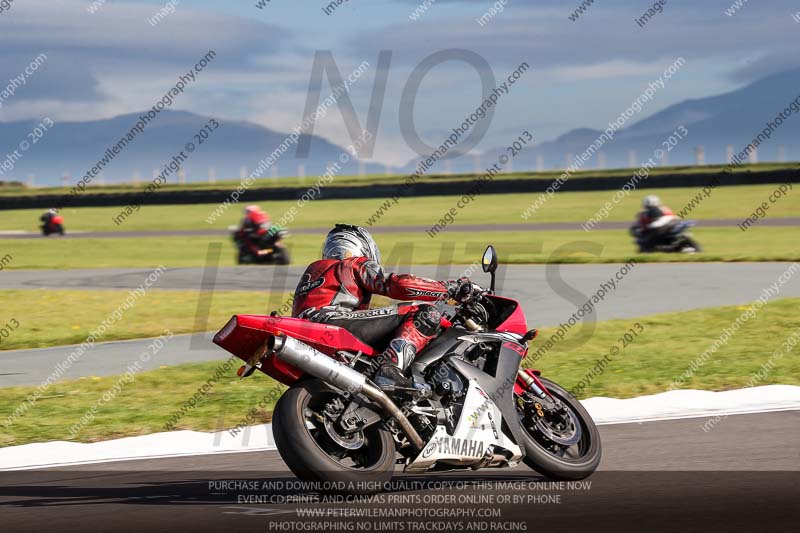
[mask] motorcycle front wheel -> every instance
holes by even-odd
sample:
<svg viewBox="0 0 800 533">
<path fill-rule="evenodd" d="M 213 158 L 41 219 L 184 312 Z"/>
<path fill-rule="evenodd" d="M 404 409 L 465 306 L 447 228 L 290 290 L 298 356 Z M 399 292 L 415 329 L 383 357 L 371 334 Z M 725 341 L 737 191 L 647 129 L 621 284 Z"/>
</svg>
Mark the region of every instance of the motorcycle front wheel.
<svg viewBox="0 0 800 533">
<path fill-rule="evenodd" d="M 391 480 L 394 472 L 396 457 L 394 440 L 390 432 L 376 424 L 353 434 L 343 434 L 335 422 L 336 414 L 340 413 L 349 402 L 337 391 L 320 380 L 315 379 L 302 381 L 292 386 L 278 401 L 273 412 L 273 432 L 277 448 L 281 457 L 290 469 L 300 480 L 319 484 L 319 490 L 355 493 L 375 493 L 378 486 Z"/>
<path fill-rule="evenodd" d="M 238 248 L 236 258 L 237 264 L 241 265 L 252 264 L 253 262 L 253 256 L 248 252 L 241 248 Z"/>
<path fill-rule="evenodd" d="M 544 401 L 529 392 L 522 396 L 514 394 L 520 423 L 523 429 L 526 455 L 524 462 L 532 469 L 552 479 L 561 480 L 579 480 L 589 476 L 598 468 L 601 457 L 600 433 L 590 415 L 575 397 L 554 382 L 540 377 L 540 380 L 554 398 L 553 402 Z"/>
<path fill-rule="evenodd" d="M 683 249 L 685 250 L 686 246 L 694 249 L 694 252 L 699 253 L 702 251 L 701 246 L 693 238 L 686 236 L 684 238 L 684 245 Z"/>
</svg>

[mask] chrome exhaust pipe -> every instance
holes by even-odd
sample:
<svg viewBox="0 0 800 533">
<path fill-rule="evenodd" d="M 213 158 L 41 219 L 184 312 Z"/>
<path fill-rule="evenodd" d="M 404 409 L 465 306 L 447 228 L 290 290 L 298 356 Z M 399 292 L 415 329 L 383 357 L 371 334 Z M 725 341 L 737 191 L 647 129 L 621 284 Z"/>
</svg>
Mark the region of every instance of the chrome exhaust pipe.
<svg viewBox="0 0 800 533">
<path fill-rule="evenodd" d="M 271 336 L 267 343 L 267 350 L 275 353 L 278 358 L 304 371 L 309 374 L 350 393 L 360 393 L 366 383 L 366 377 L 352 368 L 341 363 L 329 357 L 303 342 L 288 336 Z"/>
<path fill-rule="evenodd" d="M 417 451 L 423 450 L 424 442 L 413 426 L 397 405 L 381 390 L 373 384 L 362 374 L 352 368 L 337 361 L 299 340 L 283 335 L 272 335 L 267 342 L 267 350 L 272 352 L 280 359 L 302 370 L 307 373 L 351 394 L 361 393 L 382 407 L 386 414 L 394 418 L 400 428 Z"/>
</svg>

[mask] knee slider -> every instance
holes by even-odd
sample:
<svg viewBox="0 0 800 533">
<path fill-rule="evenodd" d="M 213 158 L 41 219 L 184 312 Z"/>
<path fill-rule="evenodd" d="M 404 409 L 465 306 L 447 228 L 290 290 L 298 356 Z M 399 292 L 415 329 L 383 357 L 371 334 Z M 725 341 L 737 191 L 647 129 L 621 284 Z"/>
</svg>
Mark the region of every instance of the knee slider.
<svg viewBox="0 0 800 533">
<path fill-rule="evenodd" d="M 428 304 L 421 304 L 415 313 L 414 319 L 414 323 L 417 329 L 425 336 L 432 336 L 437 333 L 440 327 L 441 313 L 435 306 Z"/>
</svg>

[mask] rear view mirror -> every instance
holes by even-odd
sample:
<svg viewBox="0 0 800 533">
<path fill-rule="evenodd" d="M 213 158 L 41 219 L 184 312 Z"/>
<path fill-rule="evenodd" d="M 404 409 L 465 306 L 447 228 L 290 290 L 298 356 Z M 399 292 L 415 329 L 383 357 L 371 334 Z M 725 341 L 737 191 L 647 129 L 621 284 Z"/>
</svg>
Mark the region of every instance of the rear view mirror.
<svg viewBox="0 0 800 533">
<path fill-rule="evenodd" d="M 484 272 L 489 273 L 493 273 L 497 269 L 498 263 L 497 255 L 493 245 L 488 245 L 483 255 L 482 262 L 482 268 Z"/>
<path fill-rule="evenodd" d="M 485 273 L 490 273 L 491 277 L 490 288 L 490 293 L 494 295 L 495 289 L 495 272 L 498 266 L 498 260 L 496 252 L 493 246 L 489 244 L 484 253 L 482 259 L 482 268 Z"/>
</svg>

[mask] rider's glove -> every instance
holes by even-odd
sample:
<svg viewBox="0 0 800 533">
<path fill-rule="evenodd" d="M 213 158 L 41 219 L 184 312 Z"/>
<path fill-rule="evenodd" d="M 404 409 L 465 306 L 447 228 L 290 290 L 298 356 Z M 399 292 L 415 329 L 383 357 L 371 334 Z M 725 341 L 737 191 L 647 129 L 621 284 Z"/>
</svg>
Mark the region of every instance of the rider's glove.
<svg viewBox="0 0 800 533">
<path fill-rule="evenodd" d="M 470 299 L 475 293 L 483 291 L 480 287 L 473 283 L 467 277 L 463 277 L 457 280 L 451 280 L 447 282 L 448 286 L 448 295 L 449 299 L 460 302 Z"/>
</svg>

